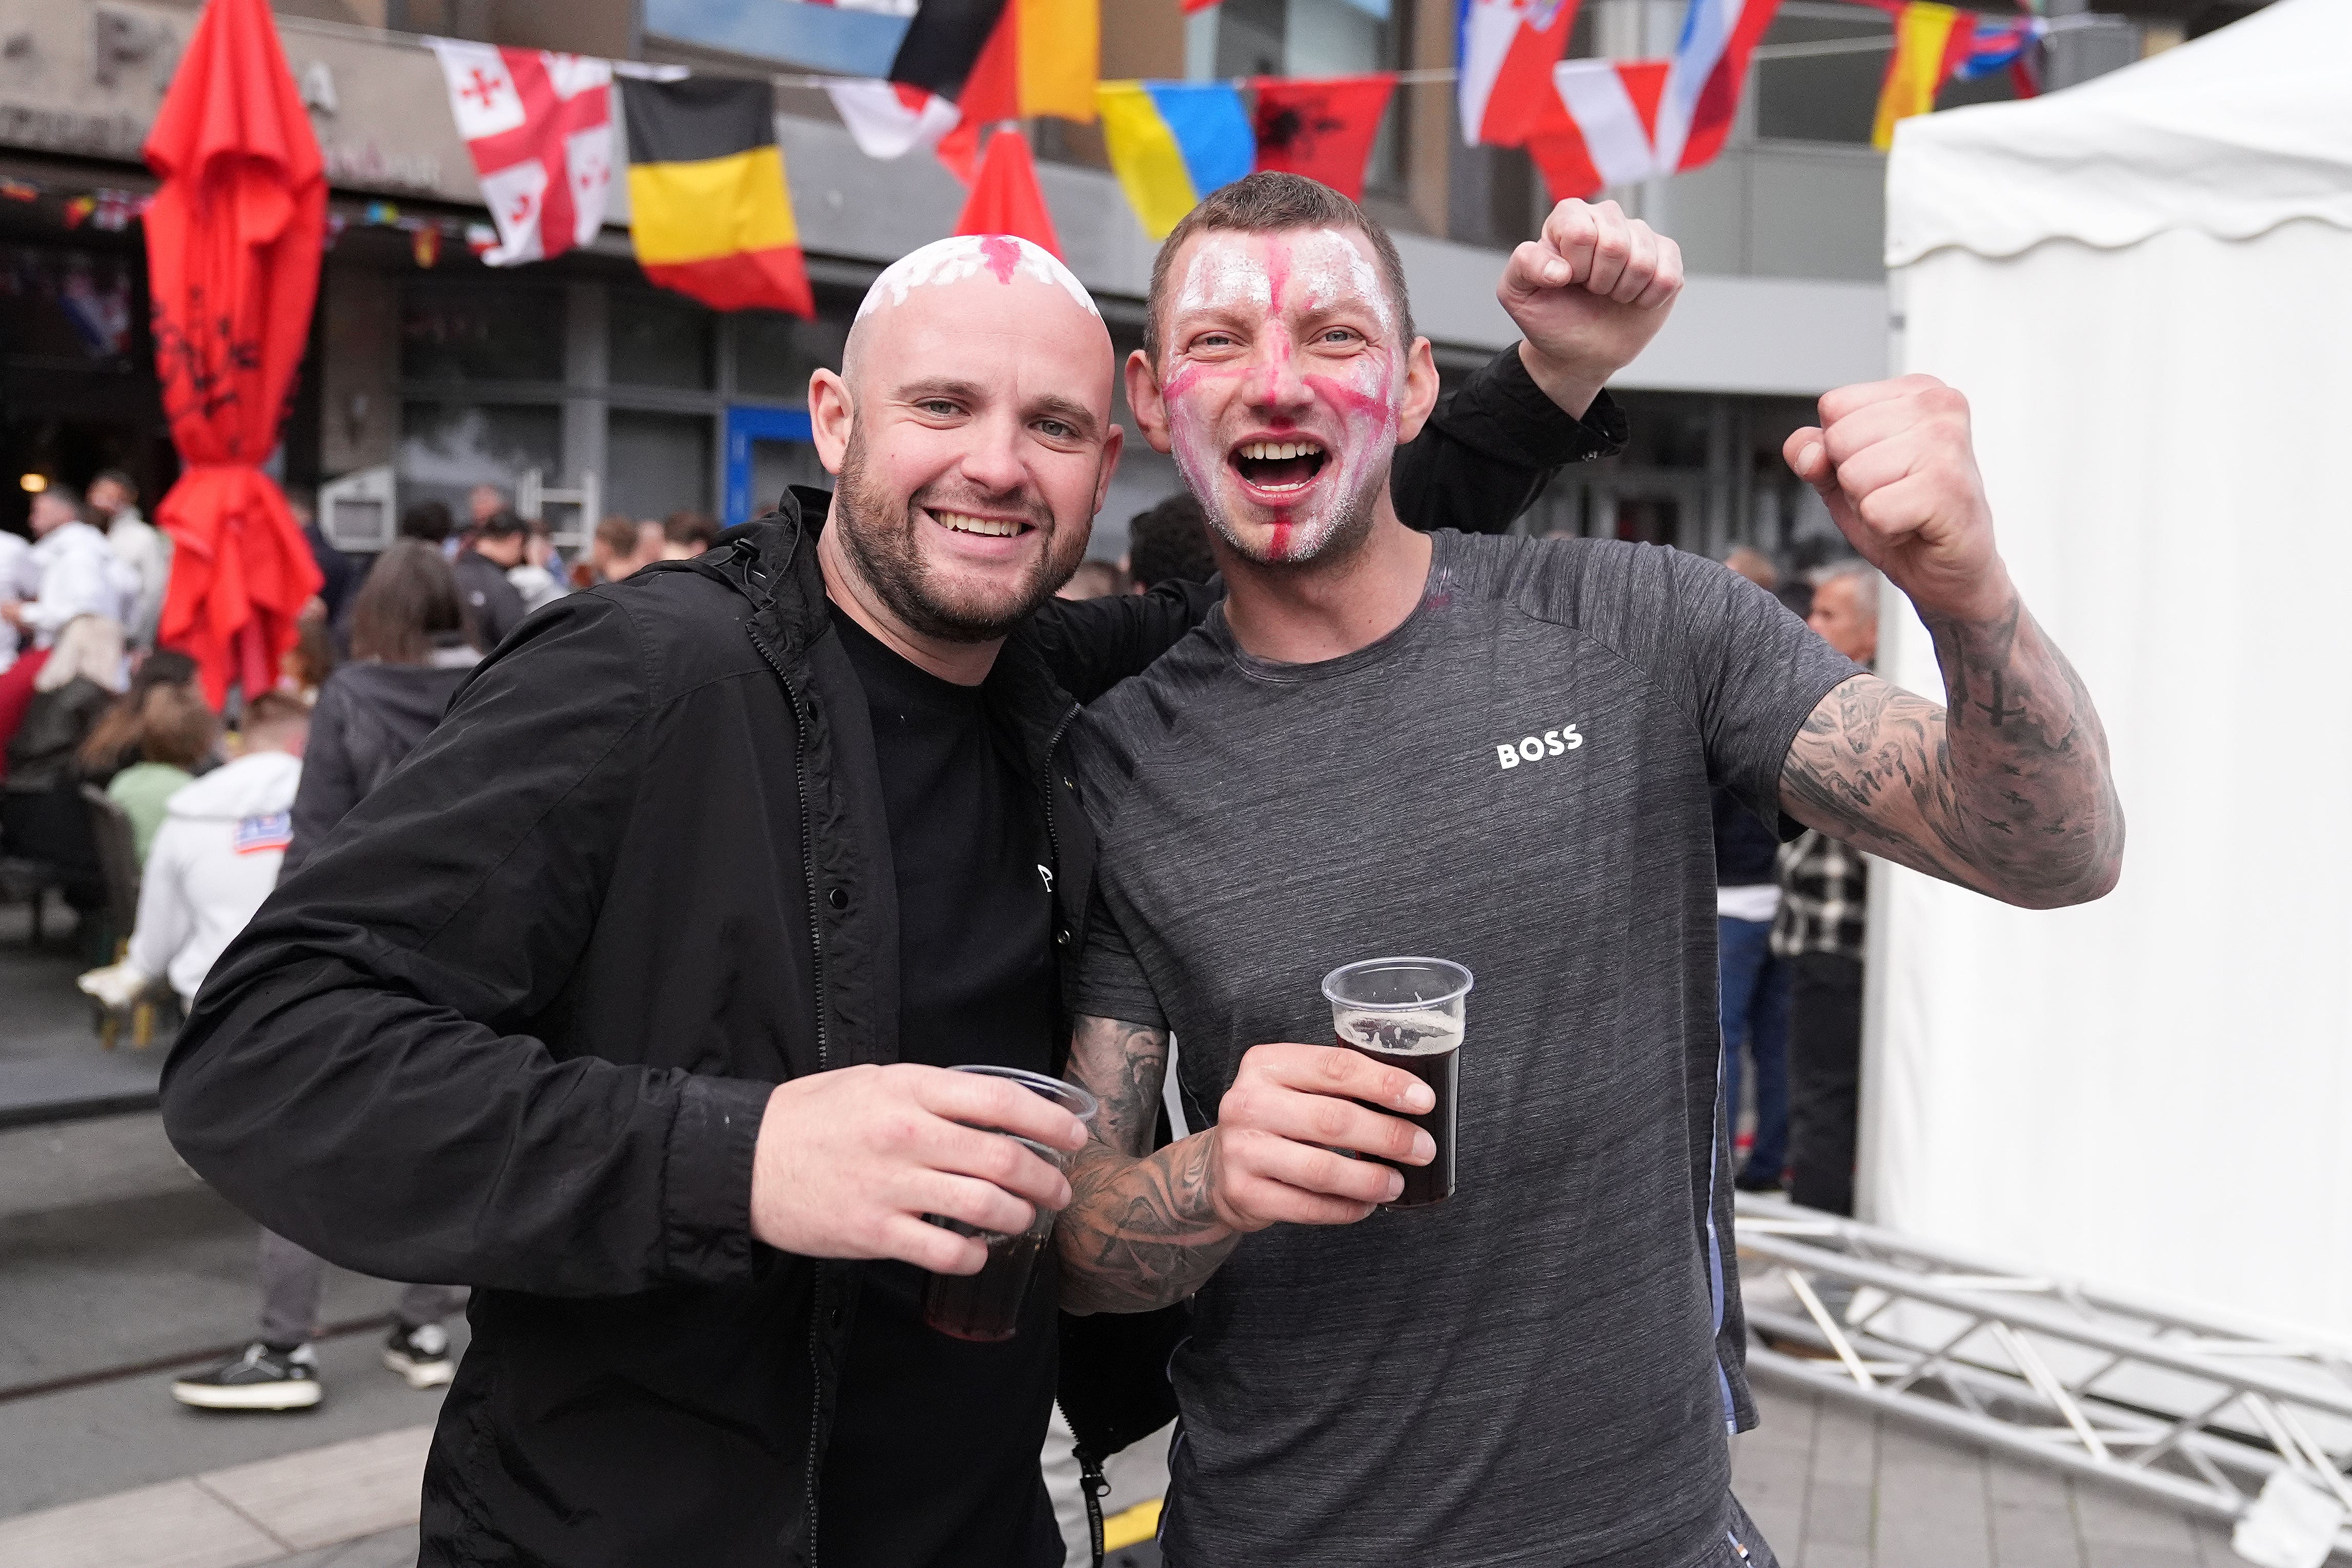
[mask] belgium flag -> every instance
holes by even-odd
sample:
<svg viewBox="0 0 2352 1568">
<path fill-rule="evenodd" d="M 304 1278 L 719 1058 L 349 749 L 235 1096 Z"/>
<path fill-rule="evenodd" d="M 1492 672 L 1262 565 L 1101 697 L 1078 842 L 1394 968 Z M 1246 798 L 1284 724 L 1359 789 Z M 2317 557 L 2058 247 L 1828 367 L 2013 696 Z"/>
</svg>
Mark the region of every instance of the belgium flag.
<svg viewBox="0 0 2352 1568">
<path fill-rule="evenodd" d="M 622 78 L 628 146 L 632 240 L 642 268 L 652 280 L 723 311 L 761 307 L 813 318 L 814 309 L 775 132 L 772 85 L 764 80 L 693 76 L 673 81 Z"/>
</svg>

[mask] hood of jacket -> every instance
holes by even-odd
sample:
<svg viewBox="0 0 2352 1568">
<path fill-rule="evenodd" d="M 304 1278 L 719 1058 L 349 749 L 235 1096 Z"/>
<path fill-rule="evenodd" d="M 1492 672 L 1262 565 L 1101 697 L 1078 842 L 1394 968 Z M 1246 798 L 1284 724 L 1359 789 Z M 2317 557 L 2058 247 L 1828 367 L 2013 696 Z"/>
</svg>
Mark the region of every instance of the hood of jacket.
<svg viewBox="0 0 2352 1568">
<path fill-rule="evenodd" d="M 239 757 L 175 792 L 166 804 L 169 817 L 202 820 L 236 820 L 289 811 L 298 789 L 301 768 L 299 758 L 272 749 Z"/>
<path fill-rule="evenodd" d="M 436 650 L 432 664 L 424 665 L 356 662 L 340 665 L 331 677 L 343 688 L 357 711 L 382 716 L 384 728 L 419 737 L 435 726 L 446 711 L 451 697 L 480 659 L 470 647 L 459 646 Z"/>
</svg>

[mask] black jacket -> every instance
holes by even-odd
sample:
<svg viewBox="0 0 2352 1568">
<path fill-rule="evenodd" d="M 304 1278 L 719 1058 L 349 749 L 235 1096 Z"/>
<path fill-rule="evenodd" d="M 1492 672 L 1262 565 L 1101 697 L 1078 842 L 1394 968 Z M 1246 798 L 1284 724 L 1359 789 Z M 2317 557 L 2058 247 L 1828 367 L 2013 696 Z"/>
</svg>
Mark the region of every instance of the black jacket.
<svg viewBox="0 0 2352 1568">
<path fill-rule="evenodd" d="M 863 691 L 831 624 L 813 547 L 818 520 L 790 501 L 697 560 L 666 564 L 543 608 L 474 674 L 439 728 L 315 852 L 216 964 L 165 1068 L 163 1112 L 173 1144 L 205 1177 L 267 1226 L 343 1264 L 383 1276 L 472 1283 L 474 1339 L 441 1416 L 425 1479 L 425 1563 L 771 1565 L 810 1561 L 816 1486 L 860 1266 L 778 1253 L 751 1240 L 748 1207 L 753 1143 L 771 1086 L 795 1075 L 898 1057 L 897 915 L 889 842 Z M 1205 591 L 1165 588 L 1150 595 L 1050 605 L 1008 640 L 982 692 L 1025 765 L 1054 855 L 1057 944 L 1075 951 L 1092 873 L 1093 836 L 1052 756 L 1074 706 L 1141 668 L 1206 612 Z M 1456 521 L 1484 499 L 1489 529 L 1506 524 L 1540 476 L 1462 452 L 1443 425 L 1402 466 L 1453 463 L 1435 520 Z M 1532 409 L 1529 451 L 1600 447 L 1606 439 Z"/>
<path fill-rule="evenodd" d="M 461 550 L 452 562 L 465 612 L 479 647 L 495 648 L 523 620 L 527 611 L 520 593 L 507 578 L 506 570 L 470 548 Z"/>
<path fill-rule="evenodd" d="M 348 812 L 386 779 L 435 727 L 478 659 L 469 648 L 457 643 L 436 652 L 436 663 L 422 665 L 357 662 L 339 665 L 324 683 L 312 713 L 300 781 L 291 812 L 291 838 L 280 865 L 279 881 L 289 878 Z"/>
</svg>

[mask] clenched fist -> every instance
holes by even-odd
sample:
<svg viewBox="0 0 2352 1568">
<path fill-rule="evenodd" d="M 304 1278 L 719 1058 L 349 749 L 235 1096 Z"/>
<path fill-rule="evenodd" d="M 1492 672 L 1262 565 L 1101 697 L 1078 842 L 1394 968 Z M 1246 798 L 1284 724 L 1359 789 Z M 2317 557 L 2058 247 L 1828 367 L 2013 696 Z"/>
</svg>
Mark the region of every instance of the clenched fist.
<svg viewBox="0 0 2352 1568">
<path fill-rule="evenodd" d="M 941 1214 L 990 1232 L 1016 1233 L 1030 1225 L 1036 1206 L 1059 1210 L 1070 1198 L 1061 1171 L 992 1127 L 1071 1152 L 1085 1145 L 1085 1124 L 1053 1102 L 1003 1079 L 917 1064 L 856 1066 L 808 1075 L 779 1085 L 772 1093 L 758 1134 L 752 1170 L 751 1228 L 759 1239 L 780 1249 L 812 1257 L 898 1260 L 937 1272 L 974 1274 L 985 1261 L 985 1244 L 926 1222 L 925 1214 Z"/>
<path fill-rule="evenodd" d="M 1930 620 L 1988 621 L 2004 612 L 2013 595 L 1995 545 L 1990 511 L 1973 452 L 1969 406 L 1963 395 L 1931 376 L 1916 375 L 1833 390 L 1818 402 L 1822 424 L 1796 430 L 1783 446 L 1792 470 L 1821 495 L 1843 535 L 1860 555 L 1881 571 Z"/>
<path fill-rule="evenodd" d="M 1508 260 L 1496 296 L 1522 331 L 1521 358 L 1531 376 L 1556 403 L 1580 418 L 1607 382 L 1642 351 L 1664 324 L 1683 285 L 1683 266 L 1678 246 L 1640 220 L 1628 218 L 1614 201 L 1593 204 L 1571 199 L 1559 203 L 1548 217 L 1538 239 L 1519 244 Z"/>
</svg>

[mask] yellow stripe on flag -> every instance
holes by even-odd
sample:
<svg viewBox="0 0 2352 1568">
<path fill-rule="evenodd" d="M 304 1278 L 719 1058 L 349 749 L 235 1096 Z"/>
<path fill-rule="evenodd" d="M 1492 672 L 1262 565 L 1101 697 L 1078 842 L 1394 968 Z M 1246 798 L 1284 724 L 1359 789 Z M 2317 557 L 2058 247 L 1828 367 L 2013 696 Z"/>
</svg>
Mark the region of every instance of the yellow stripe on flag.
<svg viewBox="0 0 2352 1568">
<path fill-rule="evenodd" d="M 1883 82 L 1873 131 L 1873 145 L 1883 152 L 1891 149 L 1895 123 L 1902 119 L 1932 111 L 1944 75 L 1944 62 L 1952 30 L 1962 17 L 1958 8 L 1928 0 L 1916 0 L 1904 7 L 1896 21 L 1895 52 Z"/>
<path fill-rule="evenodd" d="M 1104 1521 L 1104 1545 L 1107 1552 L 1142 1543 L 1156 1537 L 1163 1505 L 1162 1499 L 1152 1499 L 1133 1506 Z"/>
<path fill-rule="evenodd" d="M 1048 115 L 1091 123 L 1096 115 L 1099 55 L 1100 0 L 1012 0 L 1015 7 L 1019 102 L 1023 116 Z"/>
<path fill-rule="evenodd" d="M 1181 151 L 1149 92 L 1137 81 L 1102 82 L 1097 91 L 1106 150 L 1115 174 L 1145 231 L 1154 242 L 1162 241 L 1199 200 Z"/>
<path fill-rule="evenodd" d="M 771 144 L 713 159 L 630 165 L 628 172 L 632 238 L 639 262 L 648 267 L 701 260 L 743 252 L 797 246 L 798 241 L 780 147 Z"/>
</svg>

